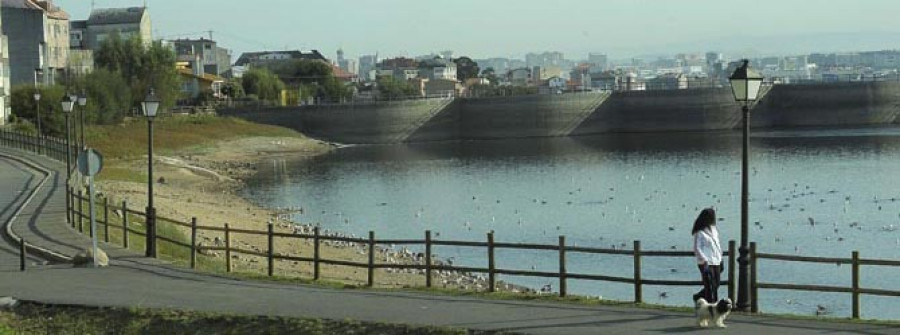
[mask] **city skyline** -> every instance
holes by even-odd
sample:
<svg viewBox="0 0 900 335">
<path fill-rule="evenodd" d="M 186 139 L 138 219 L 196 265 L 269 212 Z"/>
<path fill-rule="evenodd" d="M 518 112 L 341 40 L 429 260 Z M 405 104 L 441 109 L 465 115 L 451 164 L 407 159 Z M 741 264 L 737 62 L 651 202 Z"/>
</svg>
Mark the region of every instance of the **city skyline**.
<svg viewBox="0 0 900 335">
<path fill-rule="evenodd" d="M 766 0 L 756 1 L 751 9 L 744 2 L 703 0 L 690 2 L 610 1 L 564 1 L 552 4 L 540 3 L 523 5 L 519 2 L 502 0 L 485 3 L 469 0 L 460 0 L 449 6 L 437 3 L 407 0 L 367 1 L 340 0 L 309 5 L 285 0 L 268 0 L 267 5 L 239 11 L 224 6 L 238 1 L 195 0 L 180 2 L 146 1 L 150 8 L 154 37 L 170 39 L 208 37 L 208 30 L 224 46 L 233 50 L 235 56 L 248 51 L 289 49 L 318 50 L 331 59 L 339 47 L 350 57 L 378 53 L 383 56 L 415 56 L 448 50 L 475 58 L 502 57 L 522 58 L 528 52 L 561 51 L 570 59 L 582 59 L 592 52 L 607 53 L 611 59 L 714 50 L 735 56 L 750 56 L 860 50 L 896 49 L 891 42 L 900 38 L 900 29 L 894 24 L 892 14 L 900 10 L 900 2 L 881 0 L 866 1 L 864 6 L 852 1 L 834 1 L 823 7 L 820 2 L 801 0 L 784 1 Z M 74 20 L 88 18 L 92 1 L 56 0 L 56 4 L 68 11 Z M 143 6 L 144 0 L 95 0 L 97 8 Z"/>
</svg>

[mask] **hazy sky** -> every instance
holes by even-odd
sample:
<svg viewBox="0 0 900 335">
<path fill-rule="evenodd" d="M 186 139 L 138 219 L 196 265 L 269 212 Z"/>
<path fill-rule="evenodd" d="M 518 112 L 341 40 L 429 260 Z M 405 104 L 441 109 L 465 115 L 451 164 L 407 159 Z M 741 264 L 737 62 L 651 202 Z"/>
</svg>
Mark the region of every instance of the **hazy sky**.
<svg viewBox="0 0 900 335">
<path fill-rule="evenodd" d="M 450 49 L 457 55 L 521 57 L 526 53 L 550 50 L 563 51 L 569 59 L 585 59 L 588 52 L 601 52 L 621 58 L 653 53 L 698 52 L 717 50 L 728 53 L 763 54 L 820 51 L 896 49 L 900 43 L 900 0 L 606 0 L 317 0 L 148 0 L 155 38 L 199 37 L 207 35 L 201 31 L 213 30 L 215 39 L 235 52 L 281 49 L 318 49 L 331 59 L 339 47 L 351 56 L 379 52 L 381 56 L 420 55 Z M 85 19 L 89 14 L 92 0 L 55 0 L 76 19 Z M 97 8 L 140 6 L 143 0 L 95 0 Z"/>
</svg>

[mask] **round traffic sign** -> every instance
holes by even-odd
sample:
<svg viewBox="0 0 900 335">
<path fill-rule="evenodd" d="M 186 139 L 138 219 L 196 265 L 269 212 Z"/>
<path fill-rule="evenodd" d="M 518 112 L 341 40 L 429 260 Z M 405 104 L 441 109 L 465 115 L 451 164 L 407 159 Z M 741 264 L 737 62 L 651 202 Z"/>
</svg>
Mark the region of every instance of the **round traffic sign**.
<svg viewBox="0 0 900 335">
<path fill-rule="evenodd" d="M 79 155 L 77 159 L 77 167 L 79 172 L 83 175 L 90 177 L 92 177 L 100 172 L 102 168 L 103 163 L 103 159 L 99 152 L 93 149 L 89 149 L 83 150 Z"/>
</svg>

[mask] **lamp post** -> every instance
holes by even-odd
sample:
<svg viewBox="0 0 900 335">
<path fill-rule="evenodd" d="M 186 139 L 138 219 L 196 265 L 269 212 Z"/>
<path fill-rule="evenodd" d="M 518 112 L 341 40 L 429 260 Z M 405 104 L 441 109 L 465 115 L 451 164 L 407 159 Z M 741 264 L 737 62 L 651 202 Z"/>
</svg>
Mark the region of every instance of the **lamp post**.
<svg viewBox="0 0 900 335">
<path fill-rule="evenodd" d="M 743 121 L 742 175 L 741 212 L 741 237 L 738 260 L 739 264 L 737 308 L 743 311 L 748 311 L 751 305 L 751 300 L 756 298 L 750 296 L 749 268 L 748 245 L 749 234 L 748 221 L 749 187 L 748 167 L 749 163 L 749 152 L 750 106 L 758 97 L 763 78 L 759 73 L 749 68 L 749 61 L 745 59 L 729 78 L 736 102 L 742 103 Z"/>
<path fill-rule="evenodd" d="M 157 257 L 156 244 L 156 215 L 153 203 L 153 186 L 154 182 L 153 173 L 153 120 L 156 115 L 160 102 L 151 88 L 148 95 L 142 103 L 142 109 L 148 121 L 148 205 L 146 209 L 146 226 L 147 230 L 146 237 L 146 257 Z"/>
<path fill-rule="evenodd" d="M 37 132 L 37 143 L 38 141 L 37 149 L 37 153 L 40 154 L 42 150 L 42 132 L 40 110 L 40 102 L 41 96 L 40 92 L 36 90 L 33 96 L 36 104 L 36 110 Z"/>
<path fill-rule="evenodd" d="M 66 162 L 67 182 L 71 177 L 71 158 L 70 135 L 70 115 L 73 110 L 75 103 L 75 99 L 72 99 L 72 96 L 66 95 L 62 101 L 62 108 L 63 114 L 65 118 L 66 136 Z"/>
<path fill-rule="evenodd" d="M 83 91 L 77 98 L 78 105 L 80 106 L 80 113 L 79 118 L 80 116 L 81 134 L 81 139 L 80 137 L 81 145 L 80 147 L 83 151 L 86 147 L 86 144 L 84 136 L 84 117 L 86 110 L 85 108 L 86 104 L 86 96 Z"/>
</svg>

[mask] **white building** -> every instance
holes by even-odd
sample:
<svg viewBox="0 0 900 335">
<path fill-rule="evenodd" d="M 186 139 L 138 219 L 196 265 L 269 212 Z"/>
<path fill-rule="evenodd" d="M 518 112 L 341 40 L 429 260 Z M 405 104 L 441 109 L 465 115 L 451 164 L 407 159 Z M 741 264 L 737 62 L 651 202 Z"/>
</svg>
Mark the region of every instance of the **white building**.
<svg viewBox="0 0 900 335">
<path fill-rule="evenodd" d="M 444 66 L 437 67 L 433 68 L 433 72 L 432 79 L 439 80 L 448 80 L 457 81 L 457 68 L 455 64 L 450 62 Z"/>
<path fill-rule="evenodd" d="M 50 1 L 28 0 L 2 0 L 2 22 L 0 22 L 4 34 L 8 37 L 9 76 L 12 85 L 34 85 L 38 83 L 53 84 L 64 75 L 68 62 L 69 38 L 69 15 L 60 8 L 55 6 Z"/>
<path fill-rule="evenodd" d="M 102 42 L 114 34 L 118 34 L 123 39 L 129 39 L 133 37 L 140 38 L 143 43 L 148 44 L 152 42 L 152 25 L 147 7 L 131 7 L 129 8 L 103 8 L 93 9 L 87 21 L 71 21 L 72 49 L 79 49 L 98 50 Z"/>
<path fill-rule="evenodd" d="M 419 77 L 426 78 L 432 80 L 446 80 L 457 81 L 457 67 L 455 63 L 449 60 L 440 58 L 434 58 L 432 59 L 423 60 L 419 62 Z"/>
</svg>

